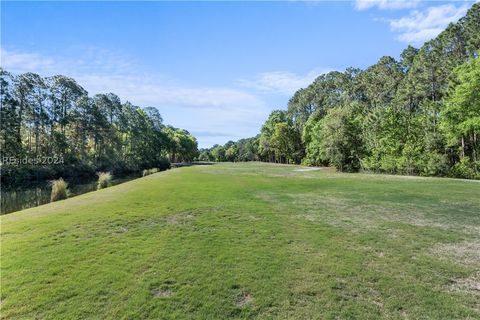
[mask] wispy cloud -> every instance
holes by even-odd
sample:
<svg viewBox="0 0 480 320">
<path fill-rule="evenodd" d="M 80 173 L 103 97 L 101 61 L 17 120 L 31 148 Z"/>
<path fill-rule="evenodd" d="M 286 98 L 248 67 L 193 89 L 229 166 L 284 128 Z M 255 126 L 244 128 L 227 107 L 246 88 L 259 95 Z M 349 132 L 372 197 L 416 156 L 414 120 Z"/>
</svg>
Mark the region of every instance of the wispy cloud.
<svg viewBox="0 0 480 320">
<path fill-rule="evenodd" d="M 34 53 L 16 52 L 10 52 L 0 48 L 0 58 L 1 66 L 5 69 L 14 72 L 21 70 L 39 70 L 44 71 L 54 67 L 55 63 L 54 59 L 43 57 L 40 55 Z"/>
<path fill-rule="evenodd" d="M 200 146 L 206 146 L 216 143 L 222 143 L 228 140 L 250 136 L 256 133 L 270 111 L 265 102 L 258 96 L 252 93 L 232 87 L 221 87 L 193 86 L 180 83 L 176 80 L 139 71 L 139 66 L 131 59 L 121 54 L 99 49 L 91 48 L 84 50 L 80 57 L 58 57 L 1 48 L 0 53 L 1 66 L 8 71 L 15 73 L 34 72 L 44 76 L 59 74 L 67 75 L 73 78 L 91 94 L 113 92 L 122 98 L 140 106 L 153 106 L 158 108 L 168 123 L 184 128 L 194 133 L 201 132 L 199 139 Z"/>
<path fill-rule="evenodd" d="M 355 8 L 358 10 L 364 10 L 376 7 L 377 8 L 383 10 L 389 10 L 406 9 L 415 8 L 420 2 L 420 0 L 355 0 Z"/>
<path fill-rule="evenodd" d="M 237 82 L 242 86 L 269 93 L 275 93 L 285 95 L 292 95 L 295 91 L 312 83 L 315 78 L 324 73 L 332 70 L 330 69 L 315 69 L 303 75 L 295 74 L 290 72 L 280 71 L 267 72 L 261 73 L 252 79 L 241 79 Z"/>
<path fill-rule="evenodd" d="M 447 27 L 449 23 L 455 22 L 465 15 L 470 6 L 469 4 L 465 4 L 458 6 L 451 4 L 447 4 L 443 5 L 430 7 L 423 11 L 413 10 L 408 16 L 397 19 L 390 20 L 390 26 L 393 31 L 400 32 L 397 39 L 403 42 L 410 43 L 420 43 L 432 39 Z"/>
<path fill-rule="evenodd" d="M 130 59 L 120 53 L 94 47 L 80 48 L 82 49 L 75 48 L 75 57 L 47 55 L 34 52 L 27 52 L 19 50 L 8 50 L 4 48 L 0 48 L 0 57 L 2 67 L 14 73 L 31 72 L 36 72 L 42 75 L 63 74 L 67 73 L 82 74 L 94 73 L 99 74 L 122 74 L 133 73 L 135 69 L 135 63 Z"/>
<path fill-rule="evenodd" d="M 82 75 L 74 77 L 78 82 L 85 85 L 88 91 L 94 93 L 113 91 L 123 98 L 141 105 L 162 106 L 178 106 L 192 108 L 198 107 L 221 108 L 229 108 L 238 106 L 253 107 L 259 107 L 264 105 L 263 101 L 254 95 L 249 93 L 229 88 L 217 87 L 195 87 L 169 84 L 150 77 L 126 75 Z"/>
</svg>

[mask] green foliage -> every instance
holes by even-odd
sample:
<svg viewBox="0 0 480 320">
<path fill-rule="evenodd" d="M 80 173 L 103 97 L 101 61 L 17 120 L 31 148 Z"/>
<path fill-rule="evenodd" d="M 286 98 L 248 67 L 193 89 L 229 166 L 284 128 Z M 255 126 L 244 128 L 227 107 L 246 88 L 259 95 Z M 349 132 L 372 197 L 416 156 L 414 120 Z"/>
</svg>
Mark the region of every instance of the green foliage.
<svg viewBox="0 0 480 320">
<path fill-rule="evenodd" d="M 320 129 L 318 145 L 319 149 L 320 159 L 324 159 L 341 171 L 352 172 L 358 171 L 360 167 L 360 160 L 363 153 L 363 145 L 361 139 L 360 119 L 357 115 L 357 111 L 358 105 L 351 105 L 347 107 L 334 108 L 329 111 L 324 119 L 321 120 Z"/>
<path fill-rule="evenodd" d="M 216 145 L 212 148 L 211 153 L 213 160 L 219 162 L 226 161 L 226 156 L 225 151 L 226 153 L 225 147 L 218 145 Z"/>
<path fill-rule="evenodd" d="M 197 140 L 185 130 L 164 126 L 162 118 L 157 109 L 151 107 L 141 108 L 128 102 L 122 103 L 119 97 L 112 93 L 98 94 L 90 98 L 87 92 L 71 78 L 59 75 L 43 78 L 36 74 L 28 73 L 15 76 L 0 68 L 1 99 L 0 118 L 0 147 L 3 157 L 12 157 L 19 158 L 27 156 L 31 158 L 58 155 L 63 157 L 65 166 L 77 167 L 79 172 L 86 166 L 101 170 L 134 171 L 153 167 L 168 168 L 168 160 L 177 161 L 191 161 L 197 154 Z M 10 179 L 2 173 L 2 182 L 14 180 L 16 184 L 20 179 Z M 57 165 L 48 165 L 51 172 L 57 172 Z M 6 170 L 21 173 L 21 167 Z M 46 177 L 52 179 L 57 174 Z M 46 172 L 42 167 L 39 171 Z"/>
<path fill-rule="evenodd" d="M 456 177 L 471 179 L 476 177 L 477 173 L 474 169 L 474 166 L 479 164 L 474 164 L 470 158 L 466 156 L 467 157 L 464 157 L 452 167 L 450 172 L 451 176 Z"/>
<path fill-rule="evenodd" d="M 68 195 L 68 185 L 61 177 L 60 179 L 54 180 L 51 183 L 52 187 L 51 194 L 51 202 L 67 199 Z"/>
<path fill-rule="evenodd" d="M 444 154 L 440 154 L 436 152 L 429 152 L 431 153 L 422 154 L 423 161 L 422 171 L 420 174 L 424 176 L 448 176 L 450 168 L 449 167 L 448 157 Z"/>
<path fill-rule="evenodd" d="M 324 156 L 322 152 L 321 142 L 322 122 L 316 117 L 313 114 L 307 121 L 304 126 L 302 137 L 302 141 L 305 147 L 305 156 L 302 162 L 305 165 L 311 165 L 315 166 L 324 165 L 328 165 L 328 160 Z"/>
<path fill-rule="evenodd" d="M 109 172 L 101 172 L 97 173 L 98 177 L 97 188 L 98 190 L 106 188 L 110 186 L 111 186 L 111 182 L 113 178 L 112 174 Z"/>
<path fill-rule="evenodd" d="M 452 168 L 452 172 L 457 173 L 461 176 L 473 176 L 477 174 L 479 169 L 477 165 L 478 157 L 480 153 L 480 145 L 479 141 L 480 129 L 480 59 L 476 58 L 471 60 L 455 69 L 453 80 L 448 96 L 445 100 L 445 107 L 441 114 L 441 127 L 445 133 L 448 147 L 450 147 L 453 153 L 460 159 L 460 163 Z M 469 165 L 473 173 L 469 173 L 464 167 Z M 464 160 L 470 156 L 473 161 Z"/>
<path fill-rule="evenodd" d="M 259 139 L 257 136 L 252 138 L 242 139 L 236 142 L 231 141 L 227 142 L 224 146 L 216 145 L 209 149 L 201 149 L 199 155 L 197 159 L 200 161 L 204 161 L 208 162 L 213 161 L 219 162 L 228 161 L 234 162 L 239 161 L 252 161 L 259 160 L 258 145 Z"/>
<path fill-rule="evenodd" d="M 299 130 L 294 124 L 287 112 L 278 110 L 272 112 L 266 122 L 262 127 L 260 135 L 258 138 L 258 152 L 259 158 L 265 161 L 284 163 L 300 163 L 303 155 L 303 150 L 301 146 L 301 138 Z"/>
<path fill-rule="evenodd" d="M 238 154 L 238 149 L 235 144 L 232 144 L 229 148 L 225 150 L 225 157 L 227 161 L 231 161 L 231 162 L 235 161 L 236 158 L 237 160 Z"/>
<path fill-rule="evenodd" d="M 167 149 L 169 153 L 169 158 L 171 162 L 190 162 L 198 156 L 198 144 L 196 138 L 187 131 L 169 126 L 163 128 L 163 132 L 168 139 Z"/>
</svg>

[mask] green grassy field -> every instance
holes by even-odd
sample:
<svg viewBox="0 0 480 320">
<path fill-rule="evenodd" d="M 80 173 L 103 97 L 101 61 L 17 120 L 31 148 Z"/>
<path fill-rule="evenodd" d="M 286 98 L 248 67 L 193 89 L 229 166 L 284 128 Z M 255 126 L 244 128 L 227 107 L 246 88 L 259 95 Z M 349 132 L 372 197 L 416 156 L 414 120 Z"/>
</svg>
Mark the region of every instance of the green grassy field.
<svg viewBox="0 0 480 320">
<path fill-rule="evenodd" d="M 330 170 L 298 171 L 300 167 L 250 163 L 188 167 L 155 174 L 120 185 L 55 203 L 2 216 L 1 289 L 1 314 L 3 319 L 221 319 L 228 318 L 295 319 L 405 319 L 480 319 L 480 183 L 476 181 L 336 173 Z"/>
</svg>

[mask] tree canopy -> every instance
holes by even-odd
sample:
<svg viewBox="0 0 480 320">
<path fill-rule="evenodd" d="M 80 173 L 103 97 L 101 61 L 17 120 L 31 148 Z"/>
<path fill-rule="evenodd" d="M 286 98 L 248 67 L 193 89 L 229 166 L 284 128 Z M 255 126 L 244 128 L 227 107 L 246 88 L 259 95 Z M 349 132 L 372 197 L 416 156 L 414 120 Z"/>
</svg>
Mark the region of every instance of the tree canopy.
<svg viewBox="0 0 480 320">
<path fill-rule="evenodd" d="M 1 99 L 0 120 L 0 146 L 3 158 L 13 158 L 49 156 L 58 155 L 64 160 L 63 167 L 87 168 L 91 171 L 100 170 L 132 171 L 155 167 L 165 168 L 169 161 L 190 161 L 197 156 L 197 139 L 186 131 L 165 125 L 158 109 L 151 107 L 142 108 L 127 101 L 122 103 L 119 97 L 112 93 L 96 95 L 92 97 L 74 79 L 60 75 L 45 78 L 33 73 L 14 75 L 0 68 Z M 8 163 L 2 165 L 2 179 L 7 174 L 19 176 L 17 168 L 9 167 Z M 41 166 L 31 170 L 40 170 Z"/>
</svg>

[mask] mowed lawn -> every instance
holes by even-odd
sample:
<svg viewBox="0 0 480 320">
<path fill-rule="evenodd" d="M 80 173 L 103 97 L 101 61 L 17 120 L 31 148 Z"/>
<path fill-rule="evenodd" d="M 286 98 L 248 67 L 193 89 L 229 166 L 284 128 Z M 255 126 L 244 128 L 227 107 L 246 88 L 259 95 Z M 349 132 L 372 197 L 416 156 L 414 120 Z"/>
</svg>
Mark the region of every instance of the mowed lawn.
<svg viewBox="0 0 480 320">
<path fill-rule="evenodd" d="M 262 319 L 427 319 L 479 319 L 480 313 L 480 182 L 449 179 L 404 177 L 363 174 L 341 174 L 329 169 L 306 171 L 296 166 L 247 163 L 188 167 L 159 173 L 103 190 L 86 194 L 63 201 L 6 215 L 1 218 L 1 281 L 1 315 L 3 319 L 190 319 L 257 318 Z"/>
</svg>

